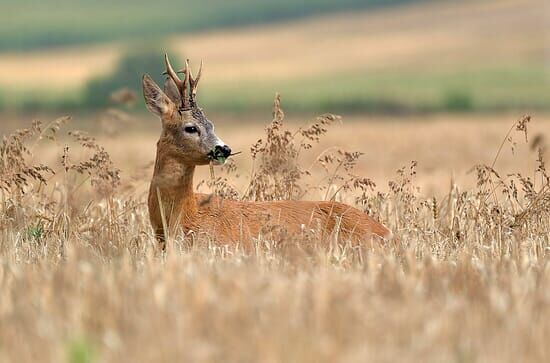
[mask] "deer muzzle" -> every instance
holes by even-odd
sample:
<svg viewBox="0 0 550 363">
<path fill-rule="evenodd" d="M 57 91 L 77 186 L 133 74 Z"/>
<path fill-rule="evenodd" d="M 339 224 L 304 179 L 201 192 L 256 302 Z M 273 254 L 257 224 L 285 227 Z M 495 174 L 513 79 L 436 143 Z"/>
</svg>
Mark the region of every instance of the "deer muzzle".
<svg viewBox="0 0 550 363">
<path fill-rule="evenodd" d="M 225 145 L 216 145 L 208 154 L 208 158 L 211 160 L 218 162 L 220 164 L 224 164 L 226 160 L 231 154 L 231 150 L 229 146 Z"/>
</svg>

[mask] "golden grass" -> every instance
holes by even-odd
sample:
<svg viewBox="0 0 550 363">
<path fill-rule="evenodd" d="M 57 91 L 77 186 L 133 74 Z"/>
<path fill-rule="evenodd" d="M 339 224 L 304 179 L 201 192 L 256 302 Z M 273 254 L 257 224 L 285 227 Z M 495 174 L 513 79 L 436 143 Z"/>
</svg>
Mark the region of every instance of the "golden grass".
<svg viewBox="0 0 550 363">
<path fill-rule="evenodd" d="M 68 361 L 73 362 L 255 361 L 270 362 L 544 362 L 550 358 L 550 348 L 546 342 L 550 332 L 550 202 L 546 172 L 540 162 L 528 164 L 538 156 L 525 145 L 523 132 L 512 130 L 495 165 L 506 185 L 486 168 L 478 167 L 467 186 L 452 183 L 448 174 L 462 175 L 475 164 L 491 164 L 509 127 L 496 119 L 477 119 L 463 122 L 438 116 L 434 119 L 403 122 L 388 119 L 374 123 L 360 123 L 359 119 L 330 127 L 325 139 L 298 162 L 307 167 L 320 150 L 335 145 L 367 152 L 356 173 L 365 176 L 377 175 L 378 189 L 367 196 L 366 206 L 394 231 L 396 239 L 384 245 L 355 247 L 334 239 L 326 249 L 301 238 L 280 239 L 267 235 L 260 239 L 253 253 L 212 245 L 207 237 L 191 243 L 181 235 L 170 241 L 166 255 L 160 252 L 150 229 L 142 187 L 151 175 L 147 167 L 154 155 L 153 132 L 126 133 L 128 126 L 121 128 L 118 135 L 99 138 L 114 159 L 113 167 L 105 157 L 82 172 L 96 176 L 120 166 L 122 185 L 113 193 L 94 191 L 76 169 L 64 169 L 60 160 L 67 139 L 59 138 L 56 124 L 40 134 L 59 141 L 26 142 L 33 156 L 22 153 L 15 138 L 8 138 L 14 147 L 2 149 L 2 186 L 8 171 L 17 171 L 20 166 L 46 163 L 59 174 L 44 186 L 27 177 L 29 185 L 13 185 L 2 192 L 0 227 L 0 362 Z M 235 149 L 246 151 L 261 133 L 261 126 L 217 121 L 217 133 Z M 69 165 L 76 165 L 101 151 L 94 141 L 84 140 L 92 146 L 89 152 L 70 142 Z M 541 117 L 528 124 L 530 141 L 538 139 L 536 147 L 543 147 L 550 125 Z M 517 179 L 518 199 L 514 198 L 505 169 L 532 176 L 533 185 Z M 242 175 L 250 156 L 242 154 L 238 169 Z M 343 192 L 342 199 L 353 202 L 356 191 Z M 436 193 L 417 188 L 419 183 L 433 187 Z M 413 158 L 421 161 L 417 169 L 407 166 Z M 230 176 L 229 181 L 239 185 L 241 179 Z M 515 141 L 515 156 L 509 152 Z M 396 176 L 395 169 L 407 164 Z"/>
<path fill-rule="evenodd" d="M 208 71 L 204 83 L 224 83 L 238 81 L 278 80 L 368 69 L 375 70 L 391 68 L 412 69 L 447 69 L 458 66 L 498 65 L 543 63 L 546 44 L 544 33 L 548 25 L 543 16 L 546 3 L 542 0 L 484 0 L 486 1 L 432 2 L 386 9 L 332 15 L 281 24 L 257 26 L 176 37 L 168 41 L 169 45 L 179 52 L 181 57 L 205 60 Z M 0 54 L 0 87 L 24 89 L 78 88 L 91 77 L 110 70 L 124 48 L 121 44 L 107 44 L 87 48 L 75 47 L 20 54 Z"/>
<path fill-rule="evenodd" d="M 372 178 L 382 190 L 387 190 L 387 180 L 402 166 L 412 160 L 418 161 L 418 174 L 416 182 L 426 196 L 436 195 L 441 196 L 447 192 L 452 177 L 459 185 L 469 189 L 475 186 L 476 180 L 470 169 L 477 163 L 491 163 L 497 148 L 506 133 L 506 120 L 514 120 L 522 115 L 512 113 L 491 115 L 456 115 L 440 114 L 404 117 L 358 115 L 343 118 L 343 122 L 332 125 L 328 133 L 309 153 L 302 155 L 301 163 L 311 165 L 317 155 L 327 148 L 341 147 L 351 150 L 358 150 L 364 153 L 357 166 L 357 173 Z M 99 134 L 98 138 L 112 156 L 115 163 L 127 177 L 142 169 L 145 175 L 152 175 L 152 168 L 160 126 L 156 120 L 148 115 L 129 123 L 110 124 L 115 135 Z M 233 159 L 242 174 L 248 175 L 251 169 L 250 147 L 255 141 L 263 136 L 266 123 L 261 116 L 248 116 L 235 118 L 225 115 L 211 114 L 210 118 L 216 125 L 216 133 L 231 146 L 233 150 L 243 152 Z M 517 148 L 513 154 L 508 147 L 501 153 L 496 167 L 506 173 L 517 171 L 526 174 L 535 168 L 536 151 L 527 147 Z M 550 133 L 550 114 L 537 115 L 536 121 L 531 127 L 532 136 L 547 137 Z M 306 118 L 299 118 L 288 115 L 287 124 L 295 129 L 310 120 Z M 52 161 L 57 157 L 55 148 L 46 147 L 41 153 L 45 160 Z M 76 119 L 77 126 L 98 130 L 92 119 L 86 120 L 79 126 Z M 198 179 L 206 179 L 209 175 L 208 168 L 197 168 Z M 321 170 L 313 169 L 314 177 L 322 177 Z M 141 180 L 143 190 L 148 180 Z M 18 120 L 13 120 L 13 125 L 17 125 Z M 311 197 L 321 198 L 322 194 Z"/>
</svg>

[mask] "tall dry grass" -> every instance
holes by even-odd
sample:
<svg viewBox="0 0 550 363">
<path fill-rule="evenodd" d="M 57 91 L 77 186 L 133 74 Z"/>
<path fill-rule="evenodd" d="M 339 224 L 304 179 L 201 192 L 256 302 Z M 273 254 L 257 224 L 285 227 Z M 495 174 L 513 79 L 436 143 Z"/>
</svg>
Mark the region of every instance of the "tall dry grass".
<svg viewBox="0 0 550 363">
<path fill-rule="evenodd" d="M 38 123 L 5 137 L 0 148 L 1 161 L 0 268 L 0 362 L 54 361 L 85 362 L 235 361 L 244 362 L 392 362 L 396 361 L 469 362 L 546 362 L 550 357 L 547 340 L 550 335 L 550 202 L 549 177 L 541 150 L 533 175 L 501 175 L 494 165 L 474 165 L 478 186 L 466 191 L 451 181 L 445 198 L 423 197 L 416 185 L 416 161 L 405 166 L 389 182 L 388 192 L 383 192 L 371 182 L 353 173 L 358 154 L 347 150 L 328 150 L 315 158 L 327 176 L 316 183 L 307 178 L 310 165 L 303 165 L 301 157 L 318 138 L 325 136 L 334 116 L 325 116 L 296 131 L 287 129 L 282 111 L 276 101 L 273 122 L 268 126 L 266 136 L 253 146 L 254 176 L 244 191 L 231 189 L 237 178 L 234 166 L 201 185 L 234 198 L 257 199 L 300 198 L 308 188 L 321 189 L 328 198 L 342 199 L 374 214 L 394 231 L 395 239 L 383 245 L 353 246 L 333 235 L 326 248 L 310 238 L 274 233 L 261 237 L 252 253 L 214 244 L 206 237 L 192 244 L 182 235 L 169 240 L 167 253 L 160 252 L 150 229 L 144 198 L 120 174 L 107 152 L 91 136 L 72 131 L 72 143 L 58 137 L 67 120 L 60 119 L 45 127 Z M 519 148 L 528 136 L 529 117 L 516 121 L 495 153 L 497 161 L 502 148 Z M 35 150 L 46 141 L 58 149 L 58 161 L 45 165 Z"/>
</svg>

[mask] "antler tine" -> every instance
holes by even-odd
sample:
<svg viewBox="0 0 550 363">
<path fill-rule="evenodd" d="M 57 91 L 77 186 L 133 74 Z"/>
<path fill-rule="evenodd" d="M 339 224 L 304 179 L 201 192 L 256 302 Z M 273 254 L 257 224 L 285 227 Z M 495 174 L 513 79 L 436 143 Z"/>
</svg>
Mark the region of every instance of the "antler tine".
<svg viewBox="0 0 550 363">
<path fill-rule="evenodd" d="M 189 84 L 191 89 L 193 80 L 190 66 L 189 65 L 189 59 L 186 59 L 185 66 L 185 68 L 183 69 L 178 70 L 177 73 L 182 73 L 186 76 L 185 77 L 183 81 L 185 85 Z M 191 97 L 191 95 L 188 96 Z"/>
<path fill-rule="evenodd" d="M 190 98 L 186 91 L 189 80 L 189 72 L 187 71 L 188 67 L 188 60 L 186 63 L 186 69 L 182 71 L 185 75 L 185 79 L 183 80 L 180 79 L 177 74 L 179 72 L 175 72 L 171 65 L 167 54 L 165 54 L 165 58 L 166 70 L 163 74 L 168 74 L 175 83 L 177 87 L 181 97 L 181 103 L 182 101 L 181 107 L 185 109 L 186 108 L 190 107 Z"/>
<path fill-rule="evenodd" d="M 197 86 L 202 74 L 203 63 L 202 59 L 199 68 L 196 78 L 193 77 L 192 70 L 189 64 L 189 59 L 186 59 L 185 68 L 174 72 L 166 56 L 167 70 L 168 74 L 172 76 L 172 72 L 175 76 L 178 81 L 175 81 L 179 88 L 181 93 L 183 102 L 189 101 L 191 105 L 195 105 L 195 98 L 197 90 Z M 183 73 L 185 76 L 184 80 L 180 80 L 176 73 Z M 189 84 L 189 88 L 187 92 L 184 91 Z"/>
<path fill-rule="evenodd" d="M 203 63 L 202 59 L 201 61 L 199 69 L 196 78 L 193 77 L 192 71 L 190 66 L 189 65 L 189 60 L 187 60 L 186 63 L 186 68 L 185 70 L 181 70 L 178 72 L 183 73 L 184 73 L 189 76 L 190 94 L 191 99 L 193 102 L 197 92 L 197 86 L 202 74 Z"/>
<path fill-rule="evenodd" d="M 195 79 L 193 79 L 193 87 L 196 88 L 201 77 L 202 73 L 203 64 L 203 60 L 201 60 L 199 68 L 197 75 Z"/>
<path fill-rule="evenodd" d="M 185 66 L 185 84 L 189 84 L 188 83 L 191 78 L 191 69 L 189 65 L 189 59 L 186 59 Z"/>
<path fill-rule="evenodd" d="M 166 71 L 162 74 L 167 75 L 174 81 L 177 86 L 179 91 L 182 92 L 184 88 L 185 84 L 177 75 L 177 74 L 173 69 L 171 65 L 167 54 L 165 52 L 165 59 Z"/>
</svg>

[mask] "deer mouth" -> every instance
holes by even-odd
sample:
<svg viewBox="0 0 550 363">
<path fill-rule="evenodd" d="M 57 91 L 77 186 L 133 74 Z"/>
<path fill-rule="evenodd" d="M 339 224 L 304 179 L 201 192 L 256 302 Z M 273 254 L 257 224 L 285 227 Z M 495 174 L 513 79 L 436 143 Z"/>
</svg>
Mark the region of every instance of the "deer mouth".
<svg viewBox="0 0 550 363">
<path fill-rule="evenodd" d="M 207 156 L 210 162 L 212 162 L 217 165 L 223 165 L 227 159 L 228 156 L 222 151 L 218 148 L 215 148 L 208 152 Z"/>
</svg>

